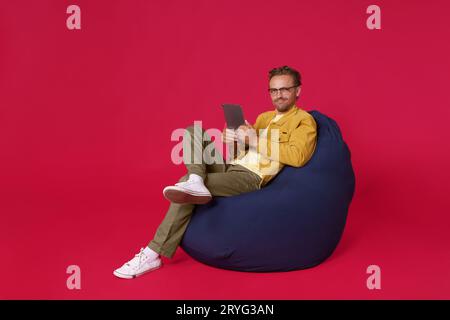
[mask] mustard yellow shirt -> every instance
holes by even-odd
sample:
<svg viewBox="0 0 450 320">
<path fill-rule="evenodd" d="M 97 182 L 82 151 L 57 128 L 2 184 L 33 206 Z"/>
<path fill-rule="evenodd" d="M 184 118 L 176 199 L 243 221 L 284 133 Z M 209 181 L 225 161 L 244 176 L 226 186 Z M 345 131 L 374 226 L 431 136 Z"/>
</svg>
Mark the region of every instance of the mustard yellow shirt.
<svg viewBox="0 0 450 320">
<path fill-rule="evenodd" d="M 266 184 L 278 174 L 286 164 L 287 165 L 298 167 L 304 166 L 311 158 L 315 150 L 317 142 L 317 125 L 314 119 L 309 113 L 295 105 L 280 117 L 276 118 L 277 114 L 275 110 L 262 113 L 257 118 L 253 126 L 256 131 L 258 138 L 256 150 L 241 151 L 238 158 L 229 163 L 233 164 L 239 164 L 258 174 L 262 178 L 260 187 Z M 250 152 L 252 153 L 247 157 Z"/>
<path fill-rule="evenodd" d="M 262 178 L 263 180 L 264 176 L 264 172 L 260 168 L 259 164 L 261 160 L 261 154 L 258 153 L 256 149 L 250 148 L 246 154 L 241 158 L 237 158 L 231 161 L 230 164 L 237 164 L 242 166 L 253 172 Z M 258 136 L 261 139 L 267 139 L 267 132 L 269 128 L 268 127 L 261 130 Z M 275 122 L 281 118 L 285 114 L 278 114 L 269 122 L 271 123 Z M 273 175 L 277 173 L 271 172 Z M 278 169 L 277 174 L 280 169 Z"/>
</svg>

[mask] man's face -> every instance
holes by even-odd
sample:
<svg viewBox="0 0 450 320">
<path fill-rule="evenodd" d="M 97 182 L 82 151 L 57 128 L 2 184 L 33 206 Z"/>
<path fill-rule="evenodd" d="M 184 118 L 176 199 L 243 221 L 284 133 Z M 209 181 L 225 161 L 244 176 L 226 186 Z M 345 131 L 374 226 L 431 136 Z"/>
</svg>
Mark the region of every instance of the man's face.
<svg viewBox="0 0 450 320">
<path fill-rule="evenodd" d="M 290 75 L 279 75 L 271 78 L 269 85 L 269 89 L 273 89 L 290 88 L 289 90 L 279 90 L 274 92 L 270 94 L 273 104 L 279 112 L 286 112 L 295 104 L 296 100 L 300 93 L 300 87 L 291 88 L 295 85 L 294 80 Z"/>
</svg>

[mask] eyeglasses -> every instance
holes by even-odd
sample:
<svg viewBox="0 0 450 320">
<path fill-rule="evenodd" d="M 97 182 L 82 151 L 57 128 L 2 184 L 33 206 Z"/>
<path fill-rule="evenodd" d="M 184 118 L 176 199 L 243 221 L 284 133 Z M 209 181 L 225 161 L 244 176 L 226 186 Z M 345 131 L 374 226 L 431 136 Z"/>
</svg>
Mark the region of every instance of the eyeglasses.
<svg viewBox="0 0 450 320">
<path fill-rule="evenodd" d="M 280 91 L 281 95 L 287 95 L 293 87 L 294 88 L 298 87 L 298 85 L 297 85 L 290 87 L 283 87 L 278 89 L 274 88 L 269 88 L 268 91 L 271 94 L 269 95 L 276 96 Z"/>
</svg>

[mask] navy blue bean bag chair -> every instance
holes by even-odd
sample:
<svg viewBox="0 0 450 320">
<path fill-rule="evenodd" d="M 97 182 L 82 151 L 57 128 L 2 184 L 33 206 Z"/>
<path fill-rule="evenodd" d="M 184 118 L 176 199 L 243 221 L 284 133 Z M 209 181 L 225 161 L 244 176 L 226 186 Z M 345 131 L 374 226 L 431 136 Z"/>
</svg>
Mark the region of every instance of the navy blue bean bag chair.
<svg viewBox="0 0 450 320">
<path fill-rule="evenodd" d="M 287 166 L 261 190 L 230 197 L 216 197 L 208 204 L 196 206 L 181 243 L 182 250 L 195 259 L 210 266 L 239 271 L 262 272 L 288 271 L 308 268 L 318 265 L 331 255 L 341 238 L 345 226 L 348 209 L 354 193 L 355 181 L 350 152 L 335 121 L 317 111 L 310 111 L 318 126 L 318 140 L 315 152 L 310 160 L 305 166 L 298 168 Z"/>
</svg>

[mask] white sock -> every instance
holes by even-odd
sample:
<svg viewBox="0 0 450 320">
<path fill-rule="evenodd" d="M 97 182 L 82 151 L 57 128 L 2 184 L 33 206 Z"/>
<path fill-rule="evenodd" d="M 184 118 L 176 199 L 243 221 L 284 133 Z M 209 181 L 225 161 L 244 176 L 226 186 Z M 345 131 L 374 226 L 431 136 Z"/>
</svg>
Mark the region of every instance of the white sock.
<svg viewBox="0 0 450 320">
<path fill-rule="evenodd" d="M 203 178 L 200 176 L 196 174 L 190 174 L 189 177 L 189 181 L 198 182 L 202 182 L 203 184 Z"/>
<path fill-rule="evenodd" d="M 143 251 L 146 255 L 152 259 L 157 259 L 155 258 L 159 257 L 159 254 L 157 253 L 147 246 Z"/>
</svg>

